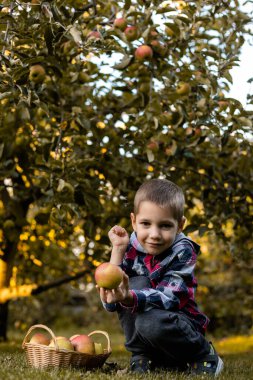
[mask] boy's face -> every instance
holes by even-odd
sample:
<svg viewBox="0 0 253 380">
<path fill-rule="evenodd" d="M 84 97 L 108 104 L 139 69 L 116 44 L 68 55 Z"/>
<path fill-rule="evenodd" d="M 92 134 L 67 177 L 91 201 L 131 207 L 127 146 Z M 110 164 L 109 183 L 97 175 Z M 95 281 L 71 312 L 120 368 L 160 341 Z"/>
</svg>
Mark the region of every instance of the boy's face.
<svg viewBox="0 0 253 380">
<path fill-rule="evenodd" d="M 139 207 L 139 210 L 137 214 L 131 213 L 131 219 L 133 228 L 137 235 L 138 240 L 147 253 L 154 255 L 158 255 L 163 252 L 170 247 L 173 243 L 176 237 L 177 233 L 181 232 L 185 221 L 184 217 L 180 223 L 175 219 L 173 217 L 170 208 L 162 208 L 154 203 L 149 201 L 142 201 Z"/>
</svg>

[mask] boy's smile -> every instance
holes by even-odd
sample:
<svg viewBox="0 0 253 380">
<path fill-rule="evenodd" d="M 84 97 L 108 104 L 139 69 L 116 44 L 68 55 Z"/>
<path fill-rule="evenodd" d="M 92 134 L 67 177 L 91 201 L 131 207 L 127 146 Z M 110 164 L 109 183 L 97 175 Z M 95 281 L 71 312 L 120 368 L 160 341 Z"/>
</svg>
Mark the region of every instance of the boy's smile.
<svg viewBox="0 0 253 380">
<path fill-rule="evenodd" d="M 138 240 L 147 253 L 153 255 L 158 255 L 163 252 L 170 247 L 173 243 L 176 237 L 177 233 L 181 232 L 184 222 L 184 217 L 180 223 L 173 217 L 170 208 L 163 208 L 152 202 L 148 201 L 141 202 L 137 215 L 131 214 L 132 225 L 137 235 Z"/>
</svg>

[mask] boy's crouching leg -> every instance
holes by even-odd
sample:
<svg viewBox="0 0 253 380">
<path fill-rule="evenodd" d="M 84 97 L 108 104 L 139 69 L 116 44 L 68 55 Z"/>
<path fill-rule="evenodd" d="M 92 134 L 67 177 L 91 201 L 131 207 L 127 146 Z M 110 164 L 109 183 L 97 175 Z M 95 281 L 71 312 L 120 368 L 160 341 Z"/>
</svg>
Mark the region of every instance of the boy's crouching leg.
<svg viewBox="0 0 253 380">
<path fill-rule="evenodd" d="M 146 355 L 146 345 L 139 337 L 136 330 L 135 324 L 138 313 L 133 313 L 131 308 L 121 308 L 118 313 L 119 320 L 125 336 L 125 346 L 128 351 L 132 353 L 133 356 L 138 355 Z M 135 289 L 139 290 L 146 287 L 150 287 L 150 282 L 148 278 L 144 276 L 136 276 L 138 277 L 133 277 L 129 279 L 129 285 L 130 289 Z"/>
<path fill-rule="evenodd" d="M 209 352 L 210 348 L 209 344 L 201 333 L 197 329 L 191 321 L 184 314 L 180 313 L 157 309 L 153 309 L 146 312 L 140 313 L 136 318 L 135 325 L 136 331 L 142 342 L 145 342 L 150 351 L 153 352 L 156 357 L 161 357 L 165 363 L 185 364 L 202 357 Z"/>
</svg>

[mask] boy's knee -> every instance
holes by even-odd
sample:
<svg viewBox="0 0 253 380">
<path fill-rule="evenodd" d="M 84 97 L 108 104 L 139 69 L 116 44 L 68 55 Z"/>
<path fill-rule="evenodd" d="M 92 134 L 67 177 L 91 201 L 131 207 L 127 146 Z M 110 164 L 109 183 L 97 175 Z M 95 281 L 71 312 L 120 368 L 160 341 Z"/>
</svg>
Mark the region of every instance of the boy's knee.
<svg viewBox="0 0 253 380">
<path fill-rule="evenodd" d="M 138 334 L 144 338 L 155 340 L 161 333 L 161 326 L 159 322 L 159 318 L 157 318 L 157 313 L 158 309 L 152 309 L 152 310 L 141 313 L 137 316 L 135 323 L 135 327 Z"/>
</svg>

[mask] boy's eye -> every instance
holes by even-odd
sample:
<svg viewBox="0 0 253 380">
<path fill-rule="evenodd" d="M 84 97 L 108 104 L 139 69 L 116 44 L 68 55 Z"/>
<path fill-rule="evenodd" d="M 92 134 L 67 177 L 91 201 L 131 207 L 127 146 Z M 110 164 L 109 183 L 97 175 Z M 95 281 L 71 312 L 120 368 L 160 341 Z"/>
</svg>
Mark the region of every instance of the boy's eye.
<svg viewBox="0 0 253 380">
<path fill-rule="evenodd" d="M 164 224 L 160 226 L 165 229 L 169 229 L 173 227 L 171 224 Z"/>
<path fill-rule="evenodd" d="M 140 223 L 145 226 L 149 226 L 151 224 L 148 222 L 144 221 Z"/>
</svg>

